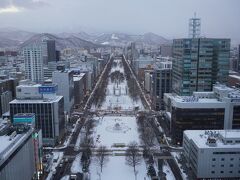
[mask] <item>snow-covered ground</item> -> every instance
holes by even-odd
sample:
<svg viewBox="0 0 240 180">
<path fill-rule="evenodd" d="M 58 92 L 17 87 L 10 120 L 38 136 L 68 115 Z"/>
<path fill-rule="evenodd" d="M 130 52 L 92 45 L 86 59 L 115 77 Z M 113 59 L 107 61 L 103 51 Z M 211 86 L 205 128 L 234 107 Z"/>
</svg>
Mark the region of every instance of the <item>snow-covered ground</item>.
<svg viewBox="0 0 240 180">
<path fill-rule="evenodd" d="M 166 179 L 169 180 L 175 180 L 175 177 L 168 164 L 169 163 L 165 163 L 163 166 L 163 172 L 166 173 Z"/>
<path fill-rule="evenodd" d="M 128 94 L 128 88 L 126 79 L 122 82 L 118 83 L 112 82 L 111 81 L 109 77 L 108 82 L 106 96 L 105 100 L 98 109 L 101 110 L 112 110 L 117 107 L 121 109 L 122 110 L 134 110 L 135 107 L 137 107 L 142 110 L 144 109 L 144 107 L 142 103 L 140 98 L 136 101 L 133 100 Z M 120 66 L 120 64 L 119 60 L 115 60 L 115 62 L 118 62 L 117 66 L 112 68 L 110 72 L 111 73 L 116 71 L 120 71 L 121 73 L 125 73 L 124 72 L 123 66 Z M 92 106 L 92 109 L 96 109 L 96 107 Z"/>
<path fill-rule="evenodd" d="M 72 164 L 71 169 L 71 173 L 75 174 L 78 173 L 82 173 L 81 159 L 82 153 L 78 154 Z"/>
<path fill-rule="evenodd" d="M 57 159 L 57 162 L 54 163 L 53 161 L 52 165 L 51 170 L 46 179 L 47 180 L 51 180 L 52 178 L 52 177 L 56 171 L 56 168 L 60 163 L 63 157 L 63 152 L 53 152 L 53 159 Z"/>
<path fill-rule="evenodd" d="M 62 176 L 61 180 L 69 180 L 70 179 L 70 175 L 67 175 L 63 177 Z"/>
<path fill-rule="evenodd" d="M 130 142 L 135 141 L 140 145 L 139 135 L 135 116 L 126 115 L 118 116 L 114 116 L 113 114 L 99 118 L 100 117 L 93 118 L 97 121 L 93 136 L 95 145 L 97 146 L 104 145 L 108 147 L 106 148 L 117 149 L 112 147 L 115 143 L 128 145 Z M 100 173 L 100 168 L 93 159 L 90 166 L 90 174 L 91 180 L 100 180 L 98 179 L 107 180 L 130 180 L 135 179 L 133 168 L 125 164 L 125 156 L 118 156 L 113 153 L 113 155 L 109 156 L 109 160 L 106 164 L 104 168 L 102 173 Z M 112 110 L 116 107 L 121 110 L 128 111 L 132 111 L 135 107 L 139 107 L 139 109 L 145 109 L 140 99 L 134 102 L 128 93 L 127 81 L 125 80 L 117 84 L 109 79 L 107 88 L 106 99 L 97 110 Z M 148 180 L 146 164 L 143 159 L 142 162 L 137 168 L 138 173 L 136 178 L 139 180 Z M 120 60 L 114 60 L 119 64 L 115 67 L 112 67 L 111 72 L 118 71 L 124 73 L 124 69 L 120 64 Z M 96 107 L 92 107 L 92 111 L 96 109 Z M 121 148 L 122 151 L 127 148 Z"/>
<path fill-rule="evenodd" d="M 94 141 L 98 147 L 98 145 L 104 145 L 108 147 L 109 148 L 115 143 L 123 143 L 127 145 L 128 144 L 133 141 L 135 141 L 139 144 L 139 137 L 137 129 L 136 119 L 135 116 L 104 116 L 103 119 L 98 119 L 97 122 L 98 122 L 94 132 Z M 115 127 L 117 123 L 120 125 L 120 129 L 115 129 Z"/>
<path fill-rule="evenodd" d="M 179 162 L 180 157 L 180 153 L 176 152 L 171 152 L 171 154 L 174 158 L 174 159 L 178 166 L 181 172 L 182 178 L 185 180 L 189 179 L 188 178 L 187 174 L 185 173 L 183 169 L 181 164 Z"/>
<path fill-rule="evenodd" d="M 126 165 L 124 156 L 113 156 L 109 157 L 109 160 L 103 168 L 103 170 L 102 175 L 100 169 L 100 168 L 96 163 L 92 162 L 90 168 L 90 172 L 91 180 L 100 180 L 100 174 L 101 174 L 101 179 L 104 180 L 134 180 L 135 178 L 134 174 L 133 167 Z M 149 180 L 149 178 L 147 175 L 147 171 L 146 166 L 144 161 L 142 161 L 142 162 L 136 169 L 138 173 L 137 174 L 137 180 Z"/>
</svg>

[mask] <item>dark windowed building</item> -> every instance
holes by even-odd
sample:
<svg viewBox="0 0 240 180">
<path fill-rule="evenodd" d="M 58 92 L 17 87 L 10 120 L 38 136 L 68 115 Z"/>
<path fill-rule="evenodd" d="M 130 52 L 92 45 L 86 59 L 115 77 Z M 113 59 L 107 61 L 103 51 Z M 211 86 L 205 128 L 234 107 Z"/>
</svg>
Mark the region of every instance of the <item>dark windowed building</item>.
<svg viewBox="0 0 240 180">
<path fill-rule="evenodd" d="M 179 95 L 192 95 L 193 92 L 198 91 L 211 91 L 213 86 L 217 82 L 224 83 L 228 82 L 227 81 L 229 70 L 230 48 L 230 39 L 223 39 L 201 38 L 196 38 L 192 39 L 188 38 L 189 39 L 175 39 L 173 42 L 173 74 L 172 76 L 173 80 L 172 84 L 173 92 Z"/>
<path fill-rule="evenodd" d="M 166 109 L 165 118 L 169 125 L 170 132 L 171 132 L 173 142 L 176 144 L 181 144 L 184 130 L 193 130 L 216 129 L 240 129 L 240 91 L 236 89 L 230 88 L 219 84 L 214 86 L 213 91 L 209 92 L 194 92 L 192 96 L 178 96 L 174 94 L 165 94 L 164 101 Z"/>
</svg>

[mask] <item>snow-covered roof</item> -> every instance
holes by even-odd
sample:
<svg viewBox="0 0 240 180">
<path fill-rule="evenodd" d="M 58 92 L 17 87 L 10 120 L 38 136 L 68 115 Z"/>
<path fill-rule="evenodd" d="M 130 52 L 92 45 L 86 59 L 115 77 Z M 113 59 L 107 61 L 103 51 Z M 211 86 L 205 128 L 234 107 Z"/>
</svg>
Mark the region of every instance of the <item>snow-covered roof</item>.
<svg viewBox="0 0 240 180">
<path fill-rule="evenodd" d="M 9 103 L 11 104 L 26 103 L 37 103 L 35 104 L 40 103 L 48 103 L 57 102 L 64 96 L 51 96 L 51 98 L 43 99 L 15 99 Z"/>
<path fill-rule="evenodd" d="M 21 134 L 18 134 L 10 140 L 10 136 L 6 135 L 0 136 L 0 144 L 1 142 L 0 149 L 0 165 L 6 161 L 9 157 L 24 141 L 26 139 L 32 134 L 33 130 L 31 129 L 25 133 Z"/>
<path fill-rule="evenodd" d="M 198 148 L 236 148 L 240 149 L 240 130 L 188 130 L 184 131 L 184 134 L 195 143 Z M 209 138 L 212 138 L 217 141 L 216 142 L 215 145 L 210 145 L 207 143 Z"/>
</svg>

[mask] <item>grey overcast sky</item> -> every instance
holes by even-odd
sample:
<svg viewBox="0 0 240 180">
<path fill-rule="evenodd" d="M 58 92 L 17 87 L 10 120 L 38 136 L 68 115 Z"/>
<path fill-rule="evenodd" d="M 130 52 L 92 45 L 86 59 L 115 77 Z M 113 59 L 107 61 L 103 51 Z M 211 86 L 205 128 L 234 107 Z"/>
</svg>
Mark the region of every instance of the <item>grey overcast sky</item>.
<svg viewBox="0 0 240 180">
<path fill-rule="evenodd" d="M 88 30 L 96 30 L 100 32 L 124 32 L 134 34 L 141 34 L 147 32 L 153 32 L 169 38 L 182 37 L 186 37 L 188 33 L 188 19 L 196 12 L 198 17 L 202 19 L 202 35 L 208 37 L 225 37 L 240 40 L 240 0 L 0 0 L 0 27 L 14 27 L 25 30 L 40 32 L 77 32 L 81 29 Z"/>
</svg>

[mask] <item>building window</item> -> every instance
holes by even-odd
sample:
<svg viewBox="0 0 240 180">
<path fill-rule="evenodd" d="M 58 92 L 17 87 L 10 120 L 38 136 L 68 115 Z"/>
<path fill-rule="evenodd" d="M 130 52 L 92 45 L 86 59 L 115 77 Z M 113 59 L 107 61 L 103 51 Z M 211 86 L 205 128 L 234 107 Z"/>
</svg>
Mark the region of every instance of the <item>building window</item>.
<svg viewBox="0 0 240 180">
<path fill-rule="evenodd" d="M 225 172 L 223 171 L 220 172 L 221 174 Z"/>
<path fill-rule="evenodd" d="M 224 167 L 224 164 L 222 164 L 221 167 Z"/>
<path fill-rule="evenodd" d="M 232 171 L 229 171 L 229 173 L 232 173 Z"/>
<path fill-rule="evenodd" d="M 215 165 L 212 165 L 212 167 L 215 167 Z"/>
<path fill-rule="evenodd" d="M 233 167 L 233 164 L 230 164 L 230 167 Z"/>
<path fill-rule="evenodd" d="M 215 171 L 211 171 L 212 174 L 215 174 Z"/>
<path fill-rule="evenodd" d="M 221 158 L 221 161 L 224 161 L 225 159 L 226 158 Z"/>
<path fill-rule="evenodd" d="M 212 161 L 216 161 L 216 158 L 212 158 Z"/>
<path fill-rule="evenodd" d="M 229 159 L 232 161 L 235 159 L 233 158 Z"/>
</svg>

